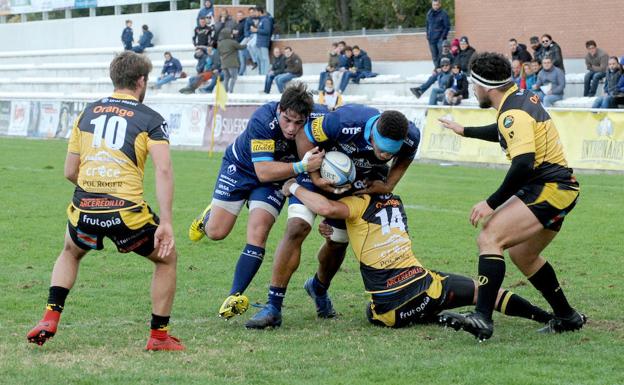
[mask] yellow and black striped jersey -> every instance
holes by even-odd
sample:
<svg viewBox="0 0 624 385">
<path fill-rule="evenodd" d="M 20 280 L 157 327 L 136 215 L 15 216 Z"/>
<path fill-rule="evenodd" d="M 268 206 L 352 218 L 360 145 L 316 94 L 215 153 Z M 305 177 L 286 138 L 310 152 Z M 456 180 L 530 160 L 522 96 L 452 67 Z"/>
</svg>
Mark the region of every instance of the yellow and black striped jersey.
<svg viewBox="0 0 624 385">
<path fill-rule="evenodd" d="M 143 204 L 143 180 L 145 163 L 149 149 L 152 145 L 161 143 L 168 144 L 167 125 L 161 115 L 146 106 L 130 95 L 115 93 L 110 97 L 104 98 L 88 105 L 75 122 L 68 145 L 68 152 L 78 154 L 80 158 L 78 181 L 73 198 L 73 205 L 83 211 L 115 211 Z"/>
<path fill-rule="evenodd" d="M 534 174 L 531 178 L 531 182 L 544 182 L 557 181 L 561 178 L 568 181 L 571 173 L 566 161 L 558 132 L 550 116 L 540 102 L 538 96 L 529 91 L 520 89 L 514 84 L 504 95 L 498 111 L 497 120 L 500 144 L 509 160 L 519 155 L 535 152 Z"/>
</svg>

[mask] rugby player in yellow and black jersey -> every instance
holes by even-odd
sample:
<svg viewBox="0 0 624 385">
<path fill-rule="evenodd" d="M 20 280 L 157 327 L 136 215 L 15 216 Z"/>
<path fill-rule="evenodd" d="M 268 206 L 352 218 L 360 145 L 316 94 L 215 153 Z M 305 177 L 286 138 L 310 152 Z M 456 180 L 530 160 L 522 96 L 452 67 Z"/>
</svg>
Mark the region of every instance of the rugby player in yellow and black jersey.
<svg viewBox="0 0 624 385">
<path fill-rule="evenodd" d="M 450 313 L 446 315 L 446 322 L 461 327 L 481 340 L 490 338 L 493 332 L 492 311 L 498 290 L 502 283 L 505 271 L 503 251 L 508 250 L 511 259 L 529 280 L 541 293 L 551 306 L 555 316 L 540 332 L 557 333 L 577 330 L 583 327 L 586 317 L 571 307 L 562 291 L 553 267 L 540 255 L 546 246 L 552 241 L 560 229 L 565 216 L 575 207 L 579 194 L 579 185 L 566 161 L 557 130 L 548 113 L 540 103 L 538 96 L 529 91 L 519 90 L 512 80 L 510 62 L 500 54 L 484 52 L 474 56 L 471 62 L 471 74 L 475 93 L 481 108 L 494 107 L 498 111 L 496 123 L 482 127 L 464 127 L 447 119 L 440 119 L 442 125 L 460 135 L 499 143 L 511 161 L 511 166 L 501 186 L 487 199 L 478 203 L 473 207 L 470 217 L 471 224 L 476 227 L 483 219 L 483 227 L 477 239 L 480 254 L 478 270 L 480 287 L 475 312 L 465 315 Z"/>
<path fill-rule="evenodd" d="M 320 194 L 308 190 L 291 179 L 284 186 L 282 192 L 287 196 L 294 195 L 314 213 L 330 218 L 345 220 L 348 237 L 359 264 L 365 289 L 372 297 L 366 308 L 368 319 L 373 324 L 397 328 L 416 323 L 426 323 L 436 321 L 438 315 L 442 310 L 475 304 L 477 286 L 476 282 L 470 278 L 459 275 L 439 272 L 425 268 L 413 254 L 411 241 L 409 236 L 407 219 L 401 197 L 392 194 L 348 196 L 337 201 L 331 200 Z M 550 314 L 517 295 L 506 290 L 500 290 L 496 306 L 497 310 L 509 315 L 522 317 L 545 323 L 552 319 Z"/>
<path fill-rule="evenodd" d="M 184 346 L 175 337 L 168 335 L 168 324 L 176 286 L 176 256 L 172 225 L 173 175 L 169 152 L 167 125 L 160 115 L 143 104 L 151 62 L 145 56 L 127 51 L 113 58 L 110 67 L 110 74 L 115 90 L 112 96 L 87 105 L 74 124 L 69 143 L 65 166 L 65 177 L 76 185 L 72 202 L 67 209 L 68 225 L 64 248 L 54 266 L 46 309 L 43 319 L 27 335 L 28 341 L 41 345 L 55 334 L 65 300 L 76 279 L 80 260 L 90 250 L 102 250 L 104 237 L 110 238 L 122 253 L 133 252 L 148 258 L 156 264 L 152 284 L 152 312 L 151 331 L 146 350 L 183 350 Z M 161 213 L 159 219 L 143 199 L 143 182 L 145 162 L 150 153 L 156 172 L 156 191 Z"/>
</svg>

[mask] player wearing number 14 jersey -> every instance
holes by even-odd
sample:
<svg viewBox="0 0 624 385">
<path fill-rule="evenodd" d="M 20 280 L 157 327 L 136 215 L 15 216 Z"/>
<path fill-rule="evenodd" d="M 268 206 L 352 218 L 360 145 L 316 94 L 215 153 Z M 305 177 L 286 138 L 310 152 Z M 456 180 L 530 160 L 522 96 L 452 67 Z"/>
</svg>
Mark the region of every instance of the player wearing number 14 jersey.
<svg viewBox="0 0 624 385">
<path fill-rule="evenodd" d="M 68 222 L 64 248 L 54 266 L 44 318 L 26 335 L 29 342 L 41 345 L 55 334 L 65 300 L 76 279 L 80 260 L 91 250 L 102 250 L 104 237 L 111 239 L 122 253 L 134 252 L 153 261 L 156 265 L 152 285 L 152 310 L 151 333 L 146 350 L 183 350 L 184 346 L 167 332 L 176 284 L 176 256 L 172 226 L 173 177 L 169 152 L 167 125 L 160 115 L 143 104 L 151 62 L 145 56 L 126 51 L 113 59 L 110 66 L 110 75 L 115 88 L 113 95 L 89 104 L 78 118 L 71 133 L 65 165 L 65 177 L 76 185 L 73 199 L 67 210 Z M 161 212 L 160 219 L 143 200 L 143 181 L 146 158 L 150 154 L 156 170 L 156 191 Z"/>
</svg>

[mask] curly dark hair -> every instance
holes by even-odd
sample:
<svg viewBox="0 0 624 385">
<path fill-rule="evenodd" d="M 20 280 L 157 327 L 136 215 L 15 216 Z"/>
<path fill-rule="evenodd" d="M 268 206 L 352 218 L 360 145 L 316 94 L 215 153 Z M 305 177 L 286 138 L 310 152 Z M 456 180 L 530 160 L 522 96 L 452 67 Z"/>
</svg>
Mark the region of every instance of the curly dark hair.
<svg viewBox="0 0 624 385">
<path fill-rule="evenodd" d="M 493 52 L 481 52 L 472 56 L 469 67 L 473 73 L 475 73 L 479 76 L 492 81 L 502 81 L 507 79 L 510 77 L 512 72 L 511 65 L 508 59 L 501 54 Z"/>
<path fill-rule="evenodd" d="M 308 90 L 306 84 L 302 82 L 296 82 L 288 86 L 282 94 L 279 104 L 281 112 L 289 110 L 307 118 L 311 113 L 313 109 L 314 103 L 312 95 Z"/>
<path fill-rule="evenodd" d="M 406 138 L 408 130 L 409 122 L 403 113 L 393 110 L 387 110 L 382 113 L 377 124 L 377 131 L 384 137 L 396 140 L 401 140 Z"/>
<path fill-rule="evenodd" d="M 138 54 L 132 51 L 124 51 L 116 56 L 112 61 L 109 68 L 110 76 L 115 89 L 125 89 L 136 90 L 137 86 L 137 82 L 141 76 L 145 76 L 145 81 L 147 82 L 148 76 L 152 69 L 152 64 L 149 58 L 144 55 Z"/>
</svg>

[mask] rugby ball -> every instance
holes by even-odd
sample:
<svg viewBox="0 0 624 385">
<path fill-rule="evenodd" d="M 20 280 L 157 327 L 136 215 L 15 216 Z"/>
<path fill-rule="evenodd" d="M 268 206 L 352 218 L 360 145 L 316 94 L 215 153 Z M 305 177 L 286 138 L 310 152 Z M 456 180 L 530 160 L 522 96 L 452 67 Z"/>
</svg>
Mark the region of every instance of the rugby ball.
<svg viewBox="0 0 624 385">
<path fill-rule="evenodd" d="M 335 186 L 340 186 L 351 183 L 355 181 L 356 172 L 355 167 L 351 159 L 344 153 L 336 151 L 331 151 L 326 153 L 320 168 L 321 177 L 330 181 Z"/>
</svg>

